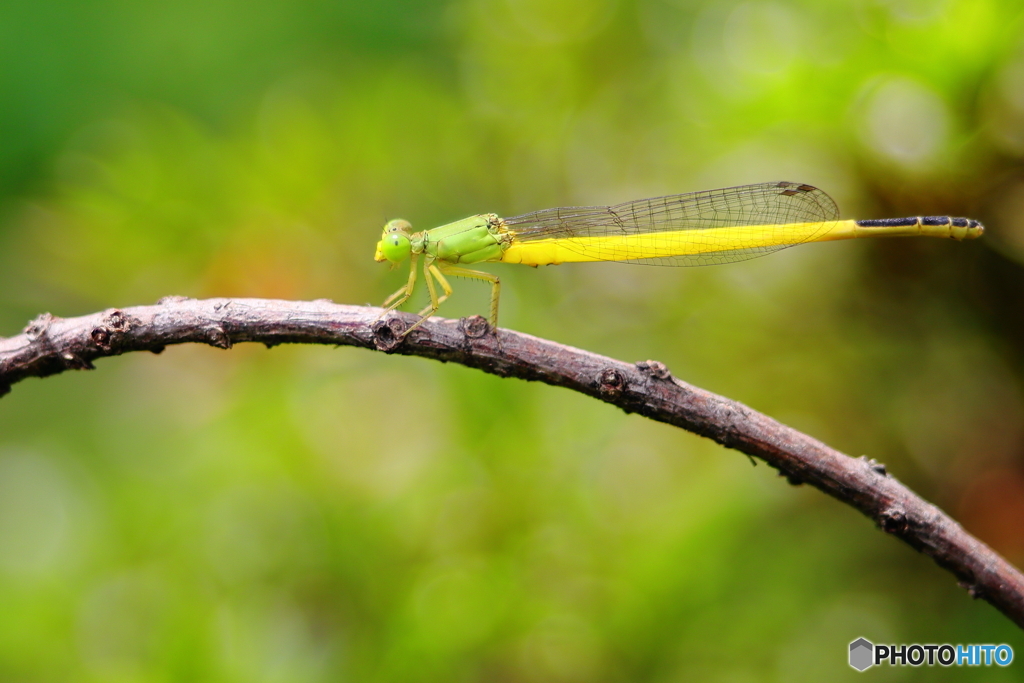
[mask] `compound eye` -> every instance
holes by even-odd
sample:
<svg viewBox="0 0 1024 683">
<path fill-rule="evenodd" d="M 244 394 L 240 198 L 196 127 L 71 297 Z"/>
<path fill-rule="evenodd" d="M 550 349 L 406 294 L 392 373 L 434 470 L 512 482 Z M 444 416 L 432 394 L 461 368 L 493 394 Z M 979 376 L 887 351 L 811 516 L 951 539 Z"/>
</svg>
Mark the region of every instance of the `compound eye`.
<svg viewBox="0 0 1024 683">
<path fill-rule="evenodd" d="M 411 246 L 408 236 L 401 232 L 397 232 L 386 235 L 381 242 L 381 252 L 388 261 L 396 263 L 401 261 L 410 256 Z"/>
<path fill-rule="evenodd" d="M 388 222 L 385 227 L 385 233 L 389 234 L 394 233 L 403 232 L 407 233 L 411 231 L 411 225 L 408 221 L 401 219 L 395 219 Z"/>
</svg>

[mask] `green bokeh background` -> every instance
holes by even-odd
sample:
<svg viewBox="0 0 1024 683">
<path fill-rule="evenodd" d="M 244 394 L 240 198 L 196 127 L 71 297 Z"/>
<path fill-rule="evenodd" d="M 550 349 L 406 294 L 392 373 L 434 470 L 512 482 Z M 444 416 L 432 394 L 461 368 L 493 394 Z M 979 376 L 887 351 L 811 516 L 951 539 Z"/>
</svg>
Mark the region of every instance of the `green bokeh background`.
<svg viewBox="0 0 1024 683">
<path fill-rule="evenodd" d="M 768 180 L 795 180 L 826 188 L 849 218 L 951 213 L 981 219 L 989 232 L 977 243 L 914 239 L 818 244 L 727 267 L 681 270 L 610 264 L 535 269 L 493 266 L 504 282 L 502 325 L 627 360 L 659 359 L 683 379 L 746 403 L 853 455 L 868 454 L 1018 565 L 1024 562 L 1024 30 L 1018 0 L 504 0 L 91 2 L 0 3 L 0 333 L 13 335 L 42 310 L 68 317 L 175 295 L 277 297 L 377 304 L 404 279 L 370 258 L 382 223 L 400 215 L 422 229 L 486 210 L 508 215 L 556 205 L 590 204 Z M 227 351 L 189 346 L 101 361 L 98 370 L 23 382 L 0 402 L 0 681 L 853 681 L 845 649 L 859 635 L 881 643 L 1009 643 L 1024 657 L 1021 632 L 986 603 L 972 600 L 953 578 L 843 505 L 704 440 L 565 391 L 433 362 L 350 349 L 244 346 Z M 879 669 L 876 680 L 1020 680 L 1020 661 L 1007 669 Z M 442 313 L 450 317 L 486 312 L 487 288 L 462 281 Z"/>
</svg>

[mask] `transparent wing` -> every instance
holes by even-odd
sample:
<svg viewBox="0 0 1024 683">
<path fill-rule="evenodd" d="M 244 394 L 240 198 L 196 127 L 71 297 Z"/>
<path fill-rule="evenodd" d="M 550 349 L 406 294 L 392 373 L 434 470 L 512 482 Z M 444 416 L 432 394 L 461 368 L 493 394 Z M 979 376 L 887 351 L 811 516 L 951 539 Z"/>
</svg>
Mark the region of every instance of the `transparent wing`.
<svg viewBox="0 0 1024 683">
<path fill-rule="evenodd" d="M 787 182 L 771 182 L 631 201 L 613 206 L 551 208 L 502 220 L 521 242 L 558 239 L 565 248 L 594 260 L 624 261 L 656 265 L 688 266 L 726 263 L 749 259 L 808 241 L 830 230 L 839 217 L 838 207 L 826 193 L 810 185 Z M 620 241 L 610 247 L 608 242 L 594 239 L 617 236 L 643 238 Z M 661 256 L 649 258 L 653 245 Z M 745 248 L 728 248 L 737 244 L 756 244 Z M 677 255 L 665 256 L 666 248 Z"/>
</svg>

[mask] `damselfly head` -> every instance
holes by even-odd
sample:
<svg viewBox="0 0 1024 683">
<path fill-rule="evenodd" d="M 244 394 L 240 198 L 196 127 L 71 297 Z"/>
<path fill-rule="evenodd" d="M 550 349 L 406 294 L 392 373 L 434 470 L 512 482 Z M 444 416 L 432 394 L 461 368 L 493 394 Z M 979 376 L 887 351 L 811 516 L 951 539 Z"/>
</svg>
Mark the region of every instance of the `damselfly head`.
<svg viewBox="0 0 1024 683">
<path fill-rule="evenodd" d="M 403 219 L 393 219 L 384 226 L 381 240 L 377 243 L 374 258 L 378 262 L 389 261 L 394 265 L 409 257 L 411 250 L 410 238 L 411 224 Z"/>
</svg>

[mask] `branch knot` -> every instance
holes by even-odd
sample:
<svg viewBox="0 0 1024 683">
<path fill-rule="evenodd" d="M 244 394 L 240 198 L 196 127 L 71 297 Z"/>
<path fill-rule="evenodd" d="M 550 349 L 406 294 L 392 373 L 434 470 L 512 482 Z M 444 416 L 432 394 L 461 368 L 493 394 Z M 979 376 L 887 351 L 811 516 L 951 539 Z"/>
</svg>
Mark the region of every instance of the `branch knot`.
<svg viewBox="0 0 1024 683">
<path fill-rule="evenodd" d="M 223 349 L 228 349 L 232 348 L 233 344 L 225 328 L 219 324 L 211 324 L 206 330 L 207 341 L 211 345 Z"/>
<path fill-rule="evenodd" d="M 608 397 L 614 397 L 620 395 L 625 389 L 627 385 L 627 381 L 622 372 L 615 368 L 605 368 L 598 377 L 599 389 L 602 394 Z"/>
<path fill-rule="evenodd" d="M 90 334 L 91 342 L 103 352 L 109 354 L 123 337 L 130 331 L 134 323 L 132 318 L 119 309 L 112 309 L 104 317 L 101 325 L 94 327 Z"/>
<path fill-rule="evenodd" d="M 461 330 L 467 338 L 474 339 L 480 339 L 487 335 L 492 328 L 487 320 L 478 314 L 460 319 L 459 325 Z"/>
<path fill-rule="evenodd" d="M 400 345 L 403 340 L 406 329 L 406 324 L 402 319 L 396 316 L 390 316 L 384 319 L 378 319 L 371 326 L 371 330 L 373 334 L 373 342 L 376 349 L 383 352 L 388 353 L 392 352 Z"/>
<path fill-rule="evenodd" d="M 653 360 L 648 360 L 635 363 L 635 365 L 640 372 L 654 379 L 661 380 L 666 380 L 672 377 L 671 373 L 665 364 L 659 361 Z"/>
<path fill-rule="evenodd" d="M 49 329 L 53 322 L 61 319 L 46 312 L 39 315 L 26 326 L 23 331 L 30 341 L 35 342 L 47 337 Z"/>
<path fill-rule="evenodd" d="M 901 505 L 893 505 L 883 510 L 879 517 L 879 523 L 882 529 L 888 533 L 899 534 L 907 530 L 908 522 L 906 511 Z"/>
</svg>

